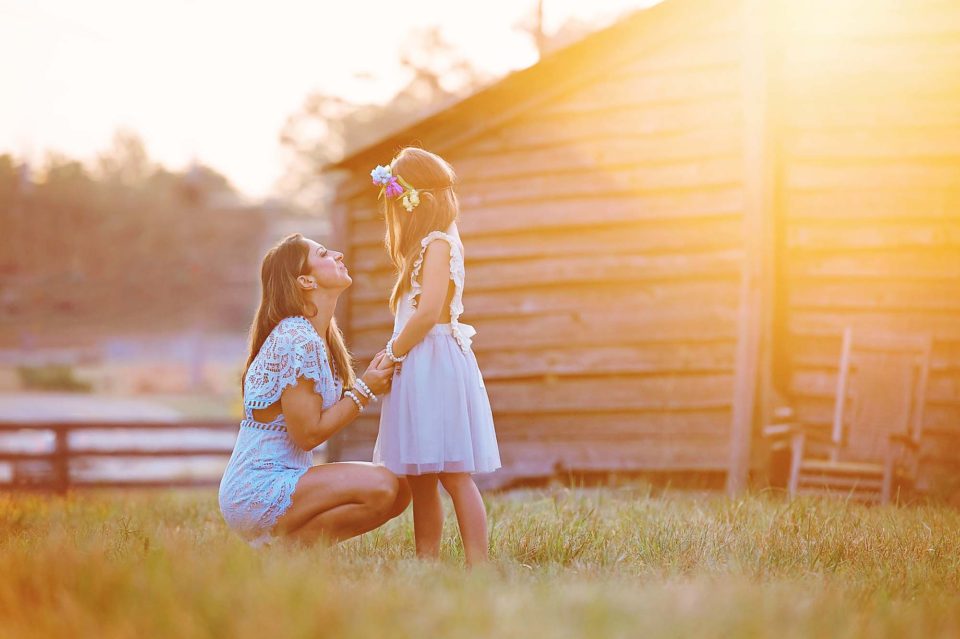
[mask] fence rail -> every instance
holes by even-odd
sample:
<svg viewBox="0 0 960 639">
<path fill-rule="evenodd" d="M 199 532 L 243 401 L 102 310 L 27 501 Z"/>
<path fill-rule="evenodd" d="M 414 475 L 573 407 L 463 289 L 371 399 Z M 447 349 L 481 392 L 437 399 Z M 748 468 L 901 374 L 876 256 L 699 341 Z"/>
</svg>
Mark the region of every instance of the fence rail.
<svg viewBox="0 0 960 639">
<path fill-rule="evenodd" d="M 119 458 L 159 459 L 221 456 L 229 456 L 233 449 L 232 444 L 219 446 L 166 446 L 154 448 L 132 447 L 99 448 L 87 446 L 70 446 L 70 433 L 85 431 L 122 430 L 192 431 L 197 430 L 217 432 L 236 431 L 237 422 L 216 421 L 164 422 L 16 422 L 0 421 L 0 434 L 51 432 L 55 435 L 53 450 L 41 452 L 13 452 L 0 449 L 0 462 L 14 464 L 14 470 L 11 482 L 0 482 L 0 489 L 29 490 L 42 490 L 64 493 L 72 488 L 87 487 L 109 488 L 114 487 L 199 487 L 216 485 L 220 478 L 214 477 L 205 478 L 133 479 L 79 479 L 71 472 L 74 461 L 81 460 Z M 47 463 L 49 468 L 38 476 L 19 472 L 20 465 L 31 462 Z"/>
</svg>

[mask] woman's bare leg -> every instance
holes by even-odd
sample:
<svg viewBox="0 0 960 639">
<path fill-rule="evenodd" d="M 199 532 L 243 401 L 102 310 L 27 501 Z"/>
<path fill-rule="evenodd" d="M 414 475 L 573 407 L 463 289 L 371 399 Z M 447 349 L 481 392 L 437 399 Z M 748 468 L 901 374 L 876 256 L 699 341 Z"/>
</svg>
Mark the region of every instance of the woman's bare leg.
<svg viewBox="0 0 960 639">
<path fill-rule="evenodd" d="M 276 536 L 308 544 L 321 540 L 336 542 L 358 535 L 378 527 L 407 507 L 399 502 L 408 498 L 402 491 L 398 478 L 386 469 L 369 463 L 329 463 L 311 468 L 299 480 L 289 508 L 278 520 L 273 532 Z"/>
<path fill-rule="evenodd" d="M 412 475 L 407 477 L 412 493 L 415 539 L 417 556 L 424 559 L 438 559 L 442 532 L 444 515 L 438 489 L 438 477 L 435 473 L 416 476 Z"/>
<path fill-rule="evenodd" d="M 440 473 L 439 478 L 445 489 L 450 495 L 454 505 L 457 517 L 467 565 L 471 566 L 486 562 L 488 558 L 488 546 L 486 513 L 482 498 L 476 485 L 469 473 Z"/>
<path fill-rule="evenodd" d="M 409 482 L 407 478 L 403 476 L 398 476 L 398 491 L 393 505 L 388 511 L 387 520 L 392 519 L 402 514 L 411 503 L 411 490 Z"/>
</svg>

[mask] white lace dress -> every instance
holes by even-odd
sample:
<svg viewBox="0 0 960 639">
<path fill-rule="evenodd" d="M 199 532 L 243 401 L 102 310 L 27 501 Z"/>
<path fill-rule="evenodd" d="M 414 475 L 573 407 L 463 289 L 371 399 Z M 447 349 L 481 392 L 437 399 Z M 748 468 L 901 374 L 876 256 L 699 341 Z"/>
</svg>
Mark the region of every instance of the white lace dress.
<svg viewBox="0 0 960 639">
<path fill-rule="evenodd" d="M 421 250 L 411 275 L 411 290 L 401 302 L 395 318 L 394 336 L 398 335 L 414 312 L 416 298 L 422 293 L 419 278 L 426 248 L 433 241 L 441 240 L 449 243 L 451 249 L 450 276 L 456 288 L 450 305 L 451 323 L 435 325 L 423 340 L 411 349 L 393 380 L 391 391 L 384 397 L 377 440 L 372 460 L 399 475 L 416 475 L 441 472 L 487 473 L 496 470 L 501 464 L 492 414 L 482 376 L 471 348 L 471 338 L 477 333 L 471 326 L 458 322 L 464 309 L 462 301 L 465 277 L 463 246 L 452 227 L 446 232 L 434 231 L 421 241 Z"/>
<path fill-rule="evenodd" d="M 300 448 L 289 436 L 282 413 L 268 424 L 253 419 L 253 410 L 267 408 L 279 400 L 284 389 L 296 385 L 298 378 L 303 377 L 314 381 L 314 391 L 322 396 L 324 410 L 336 403 L 342 396 L 342 382 L 330 364 L 325 342 L 305 317 L 290 317 L 281 320 L 269 335 L 247 371 L 244 381 L 244 405 L 245 419 L 241 422 L 237 442 L 219 487 L 219 505 L 227 524 L 255 547 L 269 541 L 278 518 L 288 509 L 299 478 L 313 465 L 312 452 Z"/>
</svg>

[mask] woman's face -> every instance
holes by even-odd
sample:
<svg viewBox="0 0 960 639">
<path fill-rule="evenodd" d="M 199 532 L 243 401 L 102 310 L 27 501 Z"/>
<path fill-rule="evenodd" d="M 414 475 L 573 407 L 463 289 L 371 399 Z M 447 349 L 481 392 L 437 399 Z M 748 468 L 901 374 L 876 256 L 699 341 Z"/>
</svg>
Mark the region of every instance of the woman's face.
<svg viewBox="0 0 960 639">
<path fill-rule="evenodd" d="M 328 249 L 322 245 L 310 239 L 303 239 L 309 248 L 307 264 L 307 271 L 316 283 L 318 288 L 324 289 L 341 290 L 345 289 L 351 285 L 352 281 L 347 269 L 343 262 L 343 253 Z"/>
</svg>

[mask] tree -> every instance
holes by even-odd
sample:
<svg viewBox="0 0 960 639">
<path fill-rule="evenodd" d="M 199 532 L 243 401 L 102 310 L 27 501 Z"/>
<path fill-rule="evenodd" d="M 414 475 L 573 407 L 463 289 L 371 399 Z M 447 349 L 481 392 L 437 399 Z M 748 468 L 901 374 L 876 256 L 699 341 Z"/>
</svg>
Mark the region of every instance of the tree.
<svg viewBox="0 0 960 639">
<path fill-rule="evenodd" d="M 118 131 L 110 148 L 99 155 L 92 168 L 63 154 L 48 153 L 34 179 L 29 179 L 22 164 L 9 155 L 0 157 L 0 333 L 26 320 L 37 322 L 73 320 L 115 324 L 131 319 L 176 323 L 191 314 L 207 315 L 211 322 L 237 321 L 240 317 L 223 318 L 217 309 L 236 308 L 237 295 L 251 294 L 256 285 L 255 269 L 249 270 L 250 255 L 258 252 L 266 217 L 260 209 L 237 206 L 236 193 L 223 174 L 197 163 L 186 172 L 171 172 L 151 161 L 138 135 Z M 250 272 L 250 280 L 239 282 L 250 290 L 218 286 L 218 282 L 235 282 L 237 272 Z"/>
<path fill-rule="evenodd" d="M 596 29 L 597 25 L 574 18 L 565 21 L 556 32 L 549 34 L 544 31 L 543 22 L 543 0 L 538 0 L 530 11 L 514 25 L 514 28 L 526 34 L 532 39 L 540 58 L 569 45 L 584 37 Z"/>
<path fill-rule="evenodd" d="M 288 155 L 288 170 L 280 187 L 303 209 L 315 209 L 330 195 L 333 177 L 320 174 L 324 166 L 338 160 L 350 151 L 372 143 L 388 134 L 414 122 L 432 110 L 438 110 L 463 97 L 489 81 L 489 77 L 475 68 L 453 45 L 444 39 L 438 27 L 433 26 L 414 33 L 401 50 L 398 58 L 405 73 L 409 75 L 409 81 L 385 104 L 355 104 L 335 95 L 319 92 L 308 95 L 301 109 L 289 117 L 280 134 L 280 140 Z M 372 79 L 372 74 L 357 74 Z"/>
<path fill-rule="evenodd" d="M 115 131 L 110 149 L 98 156 L 96 164 L 96 173 L 98 178 L 107 182 L 130 187 L 141 185 L 155 169 L 149 158 L 143 141 L 137 133 L 124 129 Z"/>
</svg>

